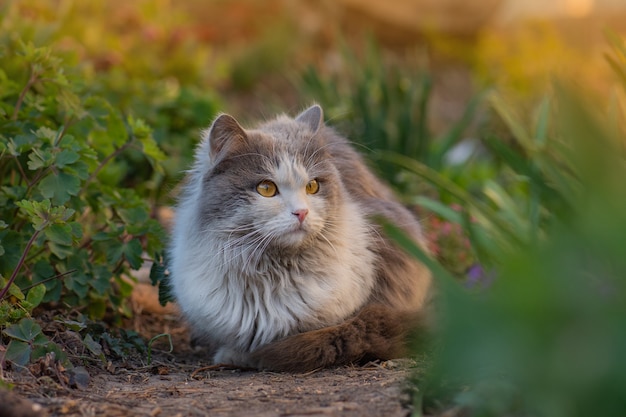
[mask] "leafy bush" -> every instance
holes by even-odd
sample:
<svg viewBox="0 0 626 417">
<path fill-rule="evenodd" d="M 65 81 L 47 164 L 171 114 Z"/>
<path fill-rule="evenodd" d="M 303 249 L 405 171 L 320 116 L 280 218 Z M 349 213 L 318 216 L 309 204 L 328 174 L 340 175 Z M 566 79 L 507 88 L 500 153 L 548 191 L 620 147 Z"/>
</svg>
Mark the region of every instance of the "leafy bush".
<svg viewBox="0 0 626 417">
<path fill-rule="evenodd" d="M 3 5 L 0 23 L 5 41 L 20 37 L 24 42 L 51 47 L 57 57 L 63 58 L 65 67 L 79 73 L 72 81 L 94 96 L 104 99 L 109 107 L 116 110 L 118 120 L 112 127 L 125 136 L 123 121 L 130 118 L 141 119 L 152 128 L 152 137 L 169 158 L 160 162 L 158 170 L 132 146 L 127 147 L 109 161 L 99 180 L 137 190 L 152 206 L 171 203 L 171 190 L 181 177 L 181 172 L 190 165 L 199 130 L 208 125 L 221 105 L 211 86 L 220 77 L 215 69 L 207 65 L 210 47 L 197 41 L 189 29 L 188 17 L 180 5 L 157 3 L 147 0 L 132 2 L 97 0 L 87 2 L 72 0 L 59 4 L 43 0 L 12 0 Z"/>
<path fill-rule="evenodd" d="M 164 233 L 159 223 L 150 216 L 151 210 L 146 200 L 135 189 L 118 187 L 111 163 L 125 150 L 133 149 L 142 154 L 156 172 L 163 172 L 161 163 L 165 158 L 146 123 L 139 119 L 123 116 L 104 99 L 92 94 L 80 80 L 79 75 L 48 47 L 37 47 L 18 38 L 1 37 L 0 76 L 0 169 L 1 175 L 0 202 L 0 309 L 0 325 L 11 340 L 6 358 L 23 363 L 24 356 L 11 357 L 10 352 L 26 353 L 14 347 L 25 343 L 32 347 L 45 348 L 32 350 L 32 355 L 39 355 L 52 345 L 44 341 L 36 325 L 25 319 L 41 302 L 80 310 L 94 318 L 101 318 L 111 306 L 116 313 L 128 314 L 126 299 L 132 287 L 127 277 L 131 269 L 138 269 L 143 263 L 144 253 L 155 254 L 163 249 Z M 5 327 L 19 321 L 17 327 Z"/>
</svg>

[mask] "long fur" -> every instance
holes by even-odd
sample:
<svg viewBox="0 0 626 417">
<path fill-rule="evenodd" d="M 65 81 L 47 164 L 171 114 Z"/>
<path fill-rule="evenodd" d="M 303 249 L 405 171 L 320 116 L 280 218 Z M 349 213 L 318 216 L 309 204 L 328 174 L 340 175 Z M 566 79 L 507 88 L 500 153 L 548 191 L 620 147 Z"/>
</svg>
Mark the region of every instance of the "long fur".
<svg viewBox="0 0 626 417">
<path fill-rule="evenodd" d="M 371 217 L 383 216 L 405 230 L 419 244 L 424 246 L 419 224 L 370 171 L 346 140 L 324 125 L 321 108 L 314 105 L 294 119 L 281 116 L 252 130 L 245 130 L 229 115 L 220 115 L 207 132 L 196 153 L 196 158 L 177 208 L 171 250 L 172 290 L 196 340 L 210 347 L 215 362 L 270 369 L 294 371 L 343 364 L 370 358 L 390 358 L 401 354 L 409 325 L 420 313 L 429 294 L 430 276 L 424 267 L 412 259 L 384 236 Z M 273 180 L 280 191 L 274 198 L 261 197 L 254 188 L 262 180 Z M 304 193 L 306 182 L 312 179 L 319 180 L 320 191 L 312 195 Z M 300 224 L 294 213 L 304 208 L 308 213 Z"/>
</svg>

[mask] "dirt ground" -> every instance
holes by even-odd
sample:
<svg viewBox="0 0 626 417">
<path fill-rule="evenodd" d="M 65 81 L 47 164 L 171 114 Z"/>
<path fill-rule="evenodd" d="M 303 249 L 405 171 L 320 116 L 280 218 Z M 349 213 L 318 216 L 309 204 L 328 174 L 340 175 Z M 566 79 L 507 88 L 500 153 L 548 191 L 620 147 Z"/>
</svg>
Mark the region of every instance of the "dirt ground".
<svg viewBox="0 0 626 417">
<path fill-rule="evenodd" d="M 75 375 L 70 371 L 51 367 L 45 372 L 33 372 L 32 368 L 19 372 L 12 370 L 4 371 L 3 379 L 15 385 L 11 392 L 0 389 L 0 417 L 35 416 L 252 416 L 384 416 L 397 417 L 411 415 L 407 382 L 412 362 L 407 359 L 368 364 L 362 367 L 347 367 L 319 370 L 302 374 L 278 373 L 211 367 L 207 357 L 189 347 L 187 332 L 174 311 L 149 308 L 136 314 L 129 326 L 139 332 L 146 340 L 160 333 L 168 333 L 172 336 L 173 350 L 169 353 L 169 343 L 164 336 L 153 344 L 151 363 L 142 357 L 109 362 L 105 365 L 100 361 L 83 361 L 84 367 Z"/>
</svg>

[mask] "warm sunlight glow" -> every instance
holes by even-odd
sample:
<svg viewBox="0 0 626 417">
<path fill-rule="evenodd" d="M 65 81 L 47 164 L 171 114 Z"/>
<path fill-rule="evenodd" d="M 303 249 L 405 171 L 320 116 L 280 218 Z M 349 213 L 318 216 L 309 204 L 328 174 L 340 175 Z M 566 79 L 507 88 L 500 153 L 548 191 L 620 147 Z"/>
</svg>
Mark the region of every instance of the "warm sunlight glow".
<svg viewBox="0 0 626 417">
<path fill-rule="evenodd" d="M 591 13 L 594 6 L 594 0 L 567 0 L 565 4 L 566 8 L 566 13 L 573 17 L 582 17 L 586 16 Z"/>
</svg>

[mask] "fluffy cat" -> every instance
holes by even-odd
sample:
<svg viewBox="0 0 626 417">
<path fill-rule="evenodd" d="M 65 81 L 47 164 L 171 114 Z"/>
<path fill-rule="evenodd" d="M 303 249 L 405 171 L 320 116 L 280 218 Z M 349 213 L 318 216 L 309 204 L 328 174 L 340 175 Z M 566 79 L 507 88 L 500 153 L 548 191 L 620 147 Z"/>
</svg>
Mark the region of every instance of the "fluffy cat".
<svg viewBox="0 0 626 417">
<path fill-rule="evenodd" d="M 391 191 L 375 177 L 346 139 L 324 124 L 321 106 L 314 105 L 293 119 L 284 115 L 247 131 L 231 116 L 222 113 L 204 134 L 177 208 L 170 252 L 171 288 L 196 341 L 209 347 L 215 363 L 288 371 L 301 371 L 374 359 L 388 359 L 402 355 L 407 333 L 427 301 L 431 279 L 427 270 L 384 236 L 374 218 L 379 215 L 398 225 L 421 246 L 425 246 L 419 225 L 410 212 L 396 201 Z"/>
</svg>

